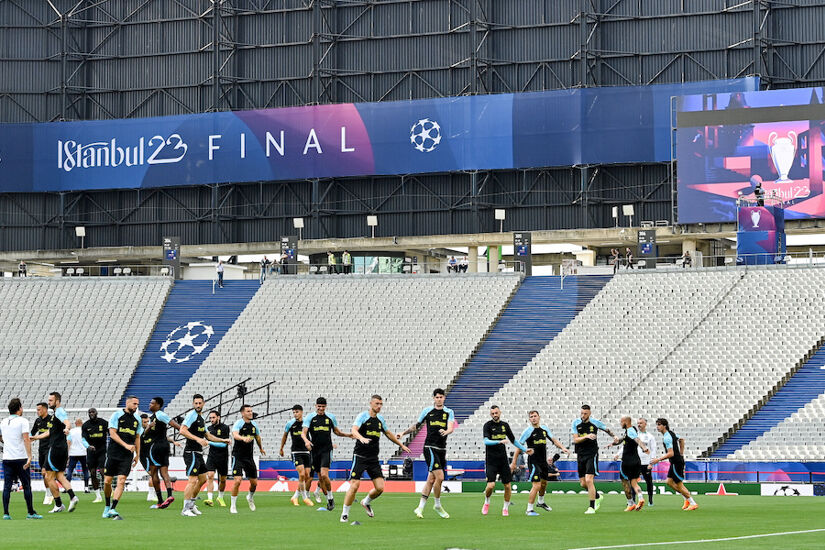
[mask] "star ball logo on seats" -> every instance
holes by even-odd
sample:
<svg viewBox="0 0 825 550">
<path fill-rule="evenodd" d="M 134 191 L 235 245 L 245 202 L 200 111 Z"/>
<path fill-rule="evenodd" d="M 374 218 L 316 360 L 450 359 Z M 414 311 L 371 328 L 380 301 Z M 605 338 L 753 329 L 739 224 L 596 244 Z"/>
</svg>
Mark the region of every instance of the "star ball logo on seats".
<svg viewBox="0 0 825 550">
<path fill-rule="evenodd" d="M 427 153 L 432 151 L 438 146 L 442 139 L 441 128 L 437 122 L 428 118 L 422 118 L 412 125 L 410 132 L 410 141 L 416 150 Z"/>
<path fill-rule="evenodd" d="M 173 362 L 180 363 L 186 362 L 205 351 L 209 344 L 211 337 L 214 333 L 213 327 L 200 321 L 194 321 L 178 327 L 168 334 L 167 338 L 160 347 L 160 351 L 165 352 L 160 356 L 169 363 Z"/>
</svg>

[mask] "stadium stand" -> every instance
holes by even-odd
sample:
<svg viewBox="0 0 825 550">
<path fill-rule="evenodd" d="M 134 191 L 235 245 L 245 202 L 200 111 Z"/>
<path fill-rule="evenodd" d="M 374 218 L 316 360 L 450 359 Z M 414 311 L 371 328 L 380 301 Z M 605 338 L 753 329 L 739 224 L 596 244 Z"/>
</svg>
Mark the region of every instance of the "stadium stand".
<svg viewBox="0 0 825 550">
<path fill-rule="evenodd" d="M 87 278 L 83 279 L 53 278 L 0 278 L 0 315 L 3 319 L 3 329 L 0 333 L 0 383 L 5 395 L 20 396 L 26 408 L 33 408 L 36 402 L 44 401 L 51 390 L 62 393 L 64 406 L 68 408 L 116 406 L 124 387 L 138 362 L 172 285 L 171 279 L 164 277 L 135 277 L 131 278 Z"/>
<path fill-rule="evenodd" d="M 799 410 L 743 448 L 734 452 L 729 457 L 738 460 L 822 460 L 825 452 L 825 393 Z"/>
<path fill-rule="evenodd" d="M 381 394 L 385 402 L 384 415 L 391 429 L 401 431 L 412 423 L 424 407 L 431 404 L 431 389 L 446 386 L 458 373 L 520 283 L 520 274 L 470 274 L 461 276 L 433 275 L 414 277 L 400 275 L 329 277 L 277 277 L 268 279 L 218 345 L 167 408 L 177 413 L 190 407 L 193 393 L 212 394 L 251 376 L 248 389 L 275 380 L 273 402 L 286 408 L 297 402 L 311 413 L 316 396 L 325 395 L 341 429 L 348 432 L 356 415 L 366 408 L 371 393 Z M 261 426 L 272 446 L 282 432 L 288 413 L 262 419 Z M 348 457 L 353 444 L 348 440 L 338 440 L 337 457 Z M 385 441 L 381 446 L 382 459 L 393 455 L 395 447 Z"/>
</svg>

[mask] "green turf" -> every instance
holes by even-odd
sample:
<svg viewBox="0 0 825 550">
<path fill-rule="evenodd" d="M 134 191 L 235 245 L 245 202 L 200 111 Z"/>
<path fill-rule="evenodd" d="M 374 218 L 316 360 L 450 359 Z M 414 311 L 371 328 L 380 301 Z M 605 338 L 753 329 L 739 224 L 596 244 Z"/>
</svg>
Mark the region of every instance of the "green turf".
<svg viewBox="0 0 825 550">
<path fill-rule="evenodd" d="M 293 507 L 284 493 L 266 493 L 256 496 L 257 512 L 250 512 L 242 495 L 239 499 L 239 515 L 230 515 L 227 508 L 208 508 L 201 503 L 202 517 L 195 518 L 180 517 L 180 499 L 167 510 L 149 510 L 143 494 L 129 494 L 119 506 L 125 521 L 101 520 L 102 505 L 91 503 L 91 495 L 82 495 L 77 511 L 49 516 L 44 505 L 35 506 L 45 517 L 40 521 L 26 521 L 22 493 L 12 495 L 12 521 L 0 521 L 0 549 L 44 548 L 54 545 L 62 549 L 117 548 L 371 548 L 415 549 L 462 548 L 491 549 L 563 549 L 608 545 L 717 538 L 821 528 L 825 527 L 825 497 L 698 497 L 699 511 L 681 512 L 681 499 L 674 496 L 658 496 L 656 507 L 625 514 L 623 496 L 607 495 L 598 514 L 585 517 L 586 497 L 575 495 L 552 495 L 549 501 L 554 510 L 537 517 L 525 517 L 526 495 L 515 495 L 510 518 L 500 517 L 501 495 L 494 495 L 489 517 L 481 516 L 481 494 L 447 495 L 442 502 L 452 517 L 448 521 L 437 517 L 429 504 L 423 520 L 415 518 L 412 512 L 418 501 L 417 495 L 386 494 L 375 503 L 376 518 L 368 519 L 360 505 L 353 506 L 350 521 L 357 520 L 360 526 L 339 523 L 343 495 L 336 496 L 336 510 L 324 513 L 305 506 Z M 825 549 L 825 532 L 678 547 L 755 549 L 762 548 Z M 42 493 L 35 493 L 36 502 L 42 502 Z"/>
</svg>

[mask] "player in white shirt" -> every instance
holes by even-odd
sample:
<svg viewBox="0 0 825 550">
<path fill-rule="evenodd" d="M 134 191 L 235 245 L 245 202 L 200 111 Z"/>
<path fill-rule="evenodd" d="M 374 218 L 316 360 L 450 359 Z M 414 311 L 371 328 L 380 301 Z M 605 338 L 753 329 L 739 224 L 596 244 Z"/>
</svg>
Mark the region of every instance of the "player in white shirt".
<svg viewBox="0 0 825 550">
<path fill-rule="evenodd" d="M 43 519 L 33 508 L 33 503 L 30 479 L 30 467 L 32 459 L 31 443 L 29 432 L 29 421 L 22 416 L 23 412 L 22 401 L 18 398 L 13 398 L 8 405 L 10 416 L 0 423 L 0 440 L 4 445 L 2 461 L 4 482 L 3 495 L 4 520 L 11 520 L 9 509 L 12 485 L 19 480 L 22 486 L 28 511 L 27 519 Z"/>
<path fill-rule="evenodd" d="M 88 489 L 90 477 L 86 459 L 87 453 L 88 443 L 84 440 L 81 427 L 83 423 L 82 419 L 78 418 L 75 421 L 75 427 L 71 429 L 68 436 L 69 450 L 69 461 L 67 471 L 67 478 L 70 483 L 77 465 L 80 464 L 84 480 L 84 488 L 88 493 Z"/>
<path fill-rule="evenodd" d="M 638 432 L 638 438 L 648 447 L 649 453 L 644 453 L 640 447 L 638 451 L 642 466 L 642 475 L 645 481 L 648 498 L 648 506 L 654 506 L 653 498 L 655 486 L 653 485 L 652 472 L 649 467 L 652 456 L 657 456 L 657 444 L 654 435 L 646 431 L 648 421 L 644 418 L 639 418 L 637 422 Z"/>
</svg>

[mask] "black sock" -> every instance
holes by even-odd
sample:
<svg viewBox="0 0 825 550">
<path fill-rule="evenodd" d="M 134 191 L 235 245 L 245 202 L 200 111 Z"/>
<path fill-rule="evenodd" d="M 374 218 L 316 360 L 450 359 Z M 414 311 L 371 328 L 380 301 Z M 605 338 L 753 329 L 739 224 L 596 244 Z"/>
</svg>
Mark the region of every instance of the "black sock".
<svg viewBox="0 0 825 550">
<path fill-rule="evenodd" d="M 250 495 L 254 495 L 255 491 L 256 491 L 256 487 L 250 487 L 249 492 Z"/>
<path fill-rule="evenodd" d="M 60 497 L 58 497 L 54 499 L 54 500 L 57 507 L 61 507 L 63 505 L 62 502 L 62 498 Z"/>
<path fill-rule="evenodd" d="M 71 499 L 75 498 L 75 494 L 73 490 L 71 488 L 66 491 L 66 492 L 68 495 L 70 499 Z"/>
<path fill-rule="evenodd" d="M 421 498 L 425 499 L 426 501 L 429 497 L 429 495 L 420 494 Z"/>
<path fill-rule="evenodd" d="M 160 489 L 156 489 L 156 497 L 159 505 L 160 504 L 163 502 L 162 492 Z"/>
<path fill-rule="evenodd" d="M 173 493 L 173 489 L 171 487 L 167 487 L 167 498 L 168 498 L 172 497 Z"/>
<path fill-rule="evenodd" d="M 596 498 L 597 500 L 601 498 L 601 496 L 598 492 L 596 495 Z"/>
<path fill-rule="evenodd" d="M 115 499 L 111 501 L 113 502 L 112 503 L 111 508 L 113 511 L 116 507 L 118 503 L 118 501 L 119 500 Z"/>
<path fill-rule="evenodd" d="M 595 500 L 590 500 L 590 508 L 594 508 L 595 506 Z"/>
<path fill-rule="evenodd" d="M 111 497 L 107 496 L 106 498 L 105 496 L 105 504 L 107 507 L 111 507 Z"/>
</svg>

